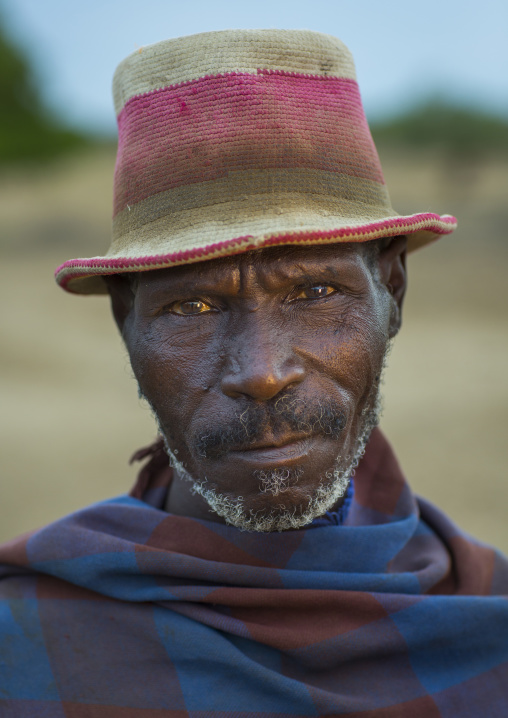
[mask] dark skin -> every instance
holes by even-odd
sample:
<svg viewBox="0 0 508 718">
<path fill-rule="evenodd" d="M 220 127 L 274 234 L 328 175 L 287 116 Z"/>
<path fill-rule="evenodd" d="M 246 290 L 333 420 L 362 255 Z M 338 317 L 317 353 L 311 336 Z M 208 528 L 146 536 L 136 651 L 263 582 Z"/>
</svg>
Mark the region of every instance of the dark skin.
<svg viewBox="0 0 508 718">
<path fill-rule="evenodd" d="M 140 273 L 133 284 L 118 276 L 107 278 L 114 316 L 124 339 L 139 386 L 156 413 L 168 443 L 193 478 L 202 481 L 232 499 L 242 495 L 247 512 L 297 508 L 316 488 L 321 477 L 334 466 L 337 455 L 352 452 L 361 426 L 361 415 L 379 381 L 387 341 L 399 331 L 406 280 L 405 262 L 406 238 L 398 237 L 387 242 L 375 254 L 366 245 L 350 243 L 310 247 L 279 247 L 168 269 Z M 320 433 L 311 425 L 297 429 L 263 420 L 253 436 L 234 434 L 221 450 L 207 454 L 198 442 L 216 427 L 238 427 L 253 408 L 259 413 L 274 406 L 281 399 L 298 407 L 331 405 L 339 412 L 343 424 L 339 436 Z M 223 521 L 178 473 L 171 484 L 166 507 L 172 513 L 210 520 Z M 299 466 L 301 476 L 282 497 L 261 492 L 256 471 Z"/>
</svg>

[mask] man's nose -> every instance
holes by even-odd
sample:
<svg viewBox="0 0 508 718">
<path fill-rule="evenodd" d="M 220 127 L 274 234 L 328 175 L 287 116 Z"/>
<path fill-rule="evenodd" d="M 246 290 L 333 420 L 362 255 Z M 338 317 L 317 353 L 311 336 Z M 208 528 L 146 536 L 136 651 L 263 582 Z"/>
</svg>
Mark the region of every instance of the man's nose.
<svg viewBox="0 0 508 718">
<path fill-rule="evenodd" d="M 296 355 L 287 339 L 276 332 L 256 331 L 249 321 L 249 326 L 244 326 L 243 331 L 237 333 L 229 345 L 227 367 L 222 379 L 221 386 L 223 393 L 232 398 L 243 396 L 259 401 L 268 401 L 290 387 L 303 381 L 305 373 L 302 359 Z"/>
</svg>

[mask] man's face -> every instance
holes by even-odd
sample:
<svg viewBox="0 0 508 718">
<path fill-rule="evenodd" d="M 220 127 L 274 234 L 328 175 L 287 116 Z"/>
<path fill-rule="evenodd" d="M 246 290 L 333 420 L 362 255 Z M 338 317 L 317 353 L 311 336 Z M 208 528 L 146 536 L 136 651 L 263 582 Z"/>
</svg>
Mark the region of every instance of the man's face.
<svg viewBox="0 0 508 718">
<path fill-rule="evenodd" d="M 277 248 L 165 270 L 142 273 L 122 329 L 140 390 L 154 410 L 167 444 L 178 462 L 167 505 L 169 511 L 210 518 L 209 504 L 231 523 L 248 528 L 267 530 L 296 527 L 325 512 L 344 492 L 349 474 L 373 425 L 381 371 L 389 337 L 393 334 L 394 302 L 361 245 L 337 245 Z"/>
</svg>

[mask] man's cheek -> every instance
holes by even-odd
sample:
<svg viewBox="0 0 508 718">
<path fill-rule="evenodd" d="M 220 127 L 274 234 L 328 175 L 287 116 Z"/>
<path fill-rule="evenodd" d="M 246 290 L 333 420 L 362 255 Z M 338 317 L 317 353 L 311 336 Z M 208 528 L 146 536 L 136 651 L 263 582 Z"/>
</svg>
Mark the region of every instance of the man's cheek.
<svg viewBox="0 0 508 718">
<path fill-rule="evenodd" d="M 139 374 L 135 371 L 142 394 L 149 403 L 156 415 L 157 419 L 167 438 L 172 441 L 186 441 L 190 432 L 193 418 L 202 414 L 206 396 L 206 392 L 198 378 L 189 367 L 178 367 L 170 365 L 166 362 L 156 362 L 152 356 L 152 361 L 138 364 Z M 193 376 L 191 381 L 189 375 Z"/>
</svg>

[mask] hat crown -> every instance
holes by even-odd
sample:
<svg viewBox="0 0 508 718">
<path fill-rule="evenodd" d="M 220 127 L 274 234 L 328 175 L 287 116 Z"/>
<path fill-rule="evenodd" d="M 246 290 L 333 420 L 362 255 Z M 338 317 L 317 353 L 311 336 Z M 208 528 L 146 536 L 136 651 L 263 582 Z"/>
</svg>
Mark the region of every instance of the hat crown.
<svg viewBox="0 0 508 718">
<path fill-rule="evenodd" d="M 208 32 L 171 39 L 143 47 L 132 53 L 119 64 L 113 78 L 113 96 L 116 115 L 120 112 L 127 101 L 132 97 L 211 75 L 222 75 L 233 72 L 254 74 L 260 69 L 307 75 L 342 77 L 357 80 L 353 57 L 345 44 L 334 36 L 307 30 L 243 29 Z"/>
<path fill-rule="evenodd" d="M 163 193 L 180 191 L 178 203 L 191 201 L 192 207 L 214 204 L 222 200 L 215 191 L 213 200 L 203 194 L 212 191 L 211 183 L 230 177 L 232 188 L 223 182 L 224 201 L 241 186 L 244 196 L 273 195 L 274 189 L 288 193 L 299 192 L 301 200 L 326 193 L 341 196 L 349 190 L 343 178 L 354 177 L 373 182 L 377 200 L 389 206 L 380 164 L 365 118 L 350 53 L 338 39 L 308 31 L 280 31 L 268 30 L 207 33 L 159 43 L 130 56 L 118 71 L 115 82 L 118 112 L 119 144 L 115 180 L 114 216 L 125 216 L 115 222 L 114 240 L 121 240 L 135 220 L 130 208 L 157 196 L 160 201 Z M 312 187 L 303 172 L 318 172 Z"/>
</svg>

